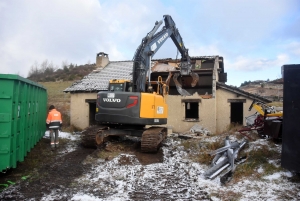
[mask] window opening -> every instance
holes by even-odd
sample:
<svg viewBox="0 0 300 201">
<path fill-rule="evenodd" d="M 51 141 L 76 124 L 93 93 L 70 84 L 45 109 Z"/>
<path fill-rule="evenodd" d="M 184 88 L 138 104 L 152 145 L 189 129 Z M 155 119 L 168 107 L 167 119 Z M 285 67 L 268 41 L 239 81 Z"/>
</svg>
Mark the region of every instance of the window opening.
<svg viewBox="0 0 300 201">
<path fill-rule="evenodd" d="M 188 120 L 198 120 L 199 118 L 199 103 L 197 102 L 185 102 L 185 119 Z"/>
</svg>

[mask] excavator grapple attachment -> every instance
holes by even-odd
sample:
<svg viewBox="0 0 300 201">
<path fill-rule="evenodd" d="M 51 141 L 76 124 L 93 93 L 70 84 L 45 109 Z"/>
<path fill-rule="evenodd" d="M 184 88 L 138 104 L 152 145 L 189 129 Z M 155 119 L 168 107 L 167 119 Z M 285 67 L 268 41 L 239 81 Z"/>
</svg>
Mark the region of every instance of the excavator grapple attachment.
<svg viewBox="0 0 300 201">
<path fill-rule="evenodd" d="M 175 73 L 173 76 L 173 80 L 177 89 L 178 93 L 183 96 L 191 96 L 191 94 L 189 92 L 182 88 L 182 85 L 179 83 L 178 78 L 180 75 L 179 73 Z M 192 87 L 196 86 L 197 82 L 199 81 L 199 77 L 197 73 L 191 72 L 190 75 L 191 75 L 193 79 L 191 83 L 191 85 Z"/>
<path fill-rule="evenodd" d="M 193 72 L 190 73 L 190 74 L 193 79 L 193 80 L 191 84 L 192 87 L 195 87 L 199 80 L 199 77 L 197 73 Z"/>
<path fill-rule="evenodd" d="M 177 89 L 178 93 L 183 96 L 191 96 L 191 94 L 184 89 L 183 89 L 181 84 L 179 83 L 178 78 L 180 74 L 179 73 L 175 73 L 173 76 L 173 80 Z"/>
</svg>

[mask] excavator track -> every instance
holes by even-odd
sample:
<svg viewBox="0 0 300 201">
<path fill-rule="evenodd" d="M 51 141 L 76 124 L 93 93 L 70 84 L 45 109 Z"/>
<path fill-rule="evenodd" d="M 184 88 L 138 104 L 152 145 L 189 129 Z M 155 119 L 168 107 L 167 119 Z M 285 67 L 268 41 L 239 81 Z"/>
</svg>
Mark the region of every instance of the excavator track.
<svg viewBox="0 0 300 201">
<path fill-rule="evenodd" d="M 150 128 L 144 131 L 142 135 L 141 142 L 141 151 L 144 152 L 157 152 L 158 149 L 161 143 L 167 136 L 167 128 L 163 127 L 150 127 Z"/>
<path fill-rule="evenodd" d="M 99 140 L 98 134 L 102 132 L 102 131 L 107 129 L 107 127 L 105 126 L 99 126 L 95 125 L 97 126 L 92 126 L 83 131 L 81 135 L 81 143 L 84 147 L 93 148 L 97 148 L 101 140 Z M 102 143 L 104 140 L 103 138 Z"/>
<path fill-rule="evenodd" d="M 118 134 L 122 133 L 125 137 L 123 130 L 121 129 L 113 130 L 115 129 L 109 129 L 109 127 L 105 126 L 94 126 L 89 128 L 82 133 L 81 140 L 83 146 L 88 147 L 98 148 L 106 144 L 104 143 L 108 141 L 109 141 L 111 137 L 116 136 L 121 136 Z M 141 131 L 142 136 L 140 137 L 141 143 L 141 151 L 144 152 L 157 152 L 158 149 L 161 143 L 167 136 L 167 128 L 163 127 L 151 127 L 143 131 Z"/>
</svg>

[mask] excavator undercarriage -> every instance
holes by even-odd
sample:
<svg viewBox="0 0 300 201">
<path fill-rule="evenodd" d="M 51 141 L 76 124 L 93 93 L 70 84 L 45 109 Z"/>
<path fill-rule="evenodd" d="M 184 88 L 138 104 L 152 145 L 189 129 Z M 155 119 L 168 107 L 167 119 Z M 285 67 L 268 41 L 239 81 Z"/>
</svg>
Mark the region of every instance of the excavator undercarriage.
<svg viewBox="0 0 300 201">
<path fill-rule="evenodd" d="M 87 129 L 82 133 L 81 142 L 83 146 L 88 147 L 96 148 L 97 147 L 102 147 L 114 137 L 118 137 L 135 136 L 135 141 L 139 141 L 141 145 L 141 152 L 157 152 L 160 146 L 162 141 L 167 138 L 167 128 L 163 127 L 155 127 L 155 126 L 148 128 L 135 129 L 127 128 L 111 128 L 107 126 L 92 126 Z M 131 139 L 130 137 L 126 139 Z"/>
</svg>

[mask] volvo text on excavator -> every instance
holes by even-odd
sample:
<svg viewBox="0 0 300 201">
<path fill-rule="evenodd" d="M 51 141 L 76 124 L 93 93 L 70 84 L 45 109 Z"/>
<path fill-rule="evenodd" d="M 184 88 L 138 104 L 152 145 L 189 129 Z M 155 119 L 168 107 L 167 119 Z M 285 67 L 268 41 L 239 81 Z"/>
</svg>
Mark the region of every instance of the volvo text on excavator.
<svg viewBox="0 0 300 201">
<path fill-rule="evenodd" d="M 98 130 L 96 136 L 96 141 L 98 145 L 105 143 L 111 136 L 136 136 L 141 138 L 141 152 L 156 152 L 160 144 L 167 137 L 167 128 L 159 126 L 167 124 L 168 110 L 168 106 L 166 102 L 166 97 L 168 93 L 170 79 L 173 77 L 178 93 L 185 96 L 190 95 L 186 90 L 182 89 L 181 84 L 176 80 L 180 76 L 192 76 L 191 86 L 194 87 L 197 83 L 199 79 L 198 75 L 192 71 L 190 59 L 188 52 L 178 31 L 172 18 L 168 15 L 163 16 L 165 24 L 160 31 L 157 31 L 163 21 L 156 22 L 154 27 L 143 39 L 136 51 L 133 60 L 133 65 L 132 80 L 120 80 L 118 79 L 110 80 L 109 84 L 108 91 L 101 91 L 97 94 L 96 120 L 101 126 Z M 151 60 L 154 55 L 170 36 L 181 55 L 180 70 L 170 72 L 168 78 L 164 81 L 160 75 L 156 81 L 150 80 L 151 70 Z"/>
</svg>

